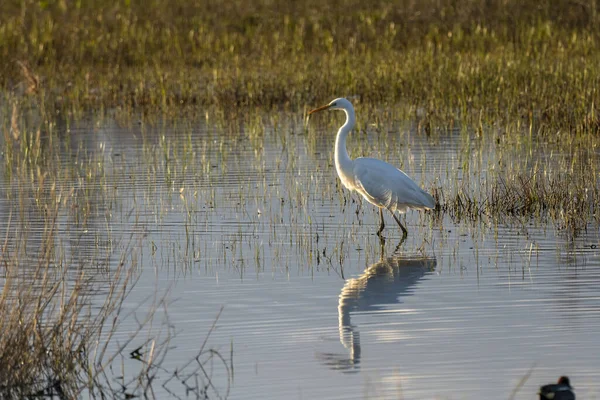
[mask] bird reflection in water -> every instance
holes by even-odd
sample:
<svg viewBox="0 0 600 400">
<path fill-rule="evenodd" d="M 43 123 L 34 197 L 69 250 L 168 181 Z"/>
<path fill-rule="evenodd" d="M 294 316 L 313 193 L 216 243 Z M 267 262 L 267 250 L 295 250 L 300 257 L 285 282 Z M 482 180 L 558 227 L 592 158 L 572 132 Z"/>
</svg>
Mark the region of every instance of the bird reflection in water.
<svg viewBox="0 0 600 400">
<path fill-rule="evenodd" d="M 318 358 L 330 368 L 347 372 L 358 372 L 361 356 L 361 349 L 360 334 L 357 326 L 352 324 L 351 317 L 354 312 L 371 312 L 385 309 L 386 305 L 400 303 L 401 297 L 410 295 L 412 287 L 422 278 L 436 269 L 436 259 L 431 257 L 402 255 L 395 252 L 391 257 L 383 257 L 377 262 L 369 266 L 359 277 L 347 280 L 339 295 L 338 312 L 340 341 L 349 352 L 348 356 L 334 353 L 319 353 Z"/>
</svg>

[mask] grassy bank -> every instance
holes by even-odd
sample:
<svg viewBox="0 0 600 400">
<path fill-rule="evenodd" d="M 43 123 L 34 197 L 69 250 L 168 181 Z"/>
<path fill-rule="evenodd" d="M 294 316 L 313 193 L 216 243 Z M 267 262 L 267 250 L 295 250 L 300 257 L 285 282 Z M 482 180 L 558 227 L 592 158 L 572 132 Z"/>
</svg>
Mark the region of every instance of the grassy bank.
<svg viewBox="0 0 600 400">
<path fill-rule="evenodd" d="M 47 109 L 71 111 L 120 107 L 126 110 L 175 110 L 184 105 L 226 108 L 245 106 L 299 108 L 320 103 L 336 95 L 358 95 L 366 104 L 395 103 L 425 109 L 433 118 L 475 113 L 490 120 L 539 117 L 547 129 L 598 130 L 597 112 L 600 59 L 597 2 L 562 1 L 456 1 L 445 0 L 417 2 L 368 0 L 333 3 L 313 1 L 292 4 L 259 0 L 226 2 L 176 0 L 172 2 L 123 0 L 111 5 L 95 0 L 65 1 L 7 0 L 0 15 L 0 56 L 4 61 L 0 67 L 0 84 L 5 91 L 37 98 Z"/>
</svg>

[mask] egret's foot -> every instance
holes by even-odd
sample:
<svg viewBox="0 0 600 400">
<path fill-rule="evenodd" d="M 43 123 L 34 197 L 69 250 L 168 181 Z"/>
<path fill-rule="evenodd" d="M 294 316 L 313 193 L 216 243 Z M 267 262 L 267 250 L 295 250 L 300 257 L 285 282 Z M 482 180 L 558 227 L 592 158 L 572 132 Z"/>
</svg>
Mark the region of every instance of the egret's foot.
<svg viewBox="0 0 600 400">
<path fill-rule="evenodd" d="M 378 238 L 379 236 L 380 247 L 383 252 L 384 246 L 385 248 L 386 239 L 381 233 L 381 228 L 377 233 Z"/>
<path fill-rule="evenodd" d="M 396 247 L 395 248 L 393 253 L 391 254 L 396 254 L 400 251 L 399 250 L 406 240 L 406 236 L 403 236 L 400 240 Z"/>
<path fill-rule="evenodd" d="M 402 229 L 403 235 L 402 239 L 405 240 L 408 234 L 408 232 L 407 230 L 394 213 L 392 213 L 393 216 L 395 220 L 401 229 Z"/>
<path fill-rule="evenodd" d="M 380 252 L 381 256 L 380 254 L 381 259 L 383 259 L 385 254 L 385 249 L 386 241 L 385 237 L 384 237 L 380 235 L 379 238 Z"/>
</svg>

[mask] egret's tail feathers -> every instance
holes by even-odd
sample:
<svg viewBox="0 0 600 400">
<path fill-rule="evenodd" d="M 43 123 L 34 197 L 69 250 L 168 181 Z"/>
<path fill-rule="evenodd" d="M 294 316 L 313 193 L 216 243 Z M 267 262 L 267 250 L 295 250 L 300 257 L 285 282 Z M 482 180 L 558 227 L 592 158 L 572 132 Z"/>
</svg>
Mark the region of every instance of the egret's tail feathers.
<svg viewBox="0 0 600 400">
<path fill-rule="evenodd" d="M 434 209 L 436 204 L 434 198 L 428 193 L 424 191 L 422 191 L 422 192 L 424 196 L 424 206 L 429 209 Z"/>
</svg>

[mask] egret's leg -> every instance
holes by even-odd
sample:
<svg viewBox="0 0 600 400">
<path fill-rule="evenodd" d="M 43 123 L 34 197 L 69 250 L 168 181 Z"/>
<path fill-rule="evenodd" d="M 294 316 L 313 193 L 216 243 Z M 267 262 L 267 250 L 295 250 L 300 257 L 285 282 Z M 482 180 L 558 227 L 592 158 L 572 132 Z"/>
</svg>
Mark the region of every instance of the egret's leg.
<svg viewBox="0 0 600 400">
<path fill-rule="evenodd" d="M 404 234 L 395 248 L 393 253 L 391 254 L 394 255 L 399 255 L 399 252 L 400 248 L 402 245 L 406 240 L 407 236 L 405 235 Z"/>
<path fill-rule="evenodd" d="M 385 226 L 384 221 L 383 213 L 382 208 L 379 208 L 380 216 L 380 224 L 378 232 L 377 230 L 377 235 L 380 236 L 381 236 L 381 232 L 382 232 Z"/>
<path fill-rule="evenodd" d="M 393 211 L 392 214 L 395 220 L 398 224 L 399 225 L 403 232 L 403 239 L 407 237 L 408 232 L 407 230 L 397 217 Z"/>
<path fill-rule="evenodd" d="M 380 256 L 383 261 L 385 253 L 385 249 L 386 239 L 382 236 L 380 235 L 379 237 L 380 241 L 380 248 L 381 256 Z"/>
</svg>

